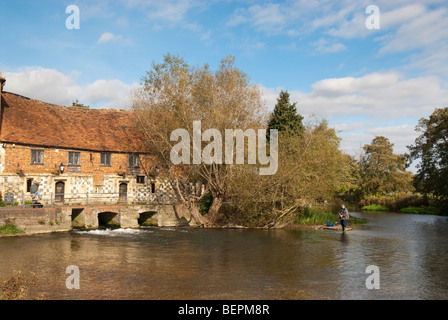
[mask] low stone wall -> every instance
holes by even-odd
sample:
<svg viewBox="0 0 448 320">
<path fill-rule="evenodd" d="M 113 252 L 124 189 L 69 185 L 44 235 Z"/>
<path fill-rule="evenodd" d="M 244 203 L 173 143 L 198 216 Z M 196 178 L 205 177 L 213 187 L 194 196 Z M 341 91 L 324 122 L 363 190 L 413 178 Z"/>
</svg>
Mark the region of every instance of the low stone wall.
<svg viewBox="0 0 448 320">
<path fill-rule="evenodd" d="M 26 234 L 34 234 L 69 231 L 73 228 L 98 229 L 100 221 L 105 219 L 110 220 L 113 224 L 118 225 L 122 228 L 139 228 L 139 218 L 144 214 L 151 216 L 151 220 L 156 221 L 160 227 L 168 227 L 188 226 L 193 225 L 193 221 L 187 209 L 182 205 L 131 205 L 127 206 L 95 206 L 73 207 L 15 208 L 4 208 L 0 209 L 0 226 L 12 223 Z"/>
<path fill-rule="evenodd" d="M 4 225 L 12 222 L 18 229 L 22 230 L 27 234 L 34 234 L 67 231 L 72 230 L 71 217 L 71 208 L 63 208 L 65 207 L 57 208 L 34 208 L 14 209 L 2 209 L 0 212 L 0 225 Z"/>
</svg>

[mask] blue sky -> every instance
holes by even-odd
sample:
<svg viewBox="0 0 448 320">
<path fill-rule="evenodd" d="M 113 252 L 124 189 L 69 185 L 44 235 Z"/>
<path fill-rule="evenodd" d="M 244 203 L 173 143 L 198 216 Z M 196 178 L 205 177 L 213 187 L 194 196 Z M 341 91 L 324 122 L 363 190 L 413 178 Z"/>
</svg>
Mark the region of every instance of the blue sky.
<svg viewBox="0 0 448 320">
<path fill-rule="evenodd" d="M 350 0 L 335 1 L 323 0 L 267 1 L 235 0 L 137 0 L 1 1 L 0 16 L 2 23 L 2 48 L 0 52 L 0 70 L 7 80 L 5 90 L 53 103 L 70 105 L 75 99 L 92 107 L 129 107 L 129 92 L 136 88 L 153 61 L 160 62 L 166 53 L 179 54 L 192 65 L 209 64 L 215 68 L 221 59 L 230 54 L 235 56 L 237 66 L 249 75 L 251 81 L 260 87 L 268 109 L 272 109 L 280 90 L 289 90 L 293 102 L 297 102 L 299 113 L 326 118 L 343 139 L 341 146 L 348 153 L 357 153 L 362 145 L 369 143 L 377 135 L 384 135 L 394 143 L 396 152 L 406 152 L 406 145 L 412 144 L 417 134 L 414 129 L 419 119 L 430 115 L 435 107 L 448 106 L 448 3 L 444 0 L 423 0 L 418 2 L 403 0 L 376 1 Z M 79 9 L 80 29 L 67 29 L 66 22 L 70 15 L 65 8 L 75 4 Z M 371 13 L 365 13 L 368 5 L 376 5 L 379 10 L 379 29 L 368 29 L 365 24 Z"/>
</svg>

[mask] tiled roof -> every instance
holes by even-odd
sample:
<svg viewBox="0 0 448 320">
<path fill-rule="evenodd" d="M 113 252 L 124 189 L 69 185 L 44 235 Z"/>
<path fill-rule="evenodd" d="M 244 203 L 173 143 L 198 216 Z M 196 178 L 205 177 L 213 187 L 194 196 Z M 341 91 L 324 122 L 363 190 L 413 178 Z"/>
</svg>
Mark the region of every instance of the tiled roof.
<svg viewBox="0 0 448 320">
<path fill-rule="evenodd" d="M 0 141 L 19 144 L 47 147 L 53 147 L 94 151 L 123 152 L 145 152 L 142 147 L 141 138 L 136 129 L 136 121 L 134 113 L 130 110 L 120 109 L 92 109 L 79 107 L 61 106 L 43 102 L 7 92 L 3 92 L 1 104 L 3 110 L 0 131 Z"/>
</svg>

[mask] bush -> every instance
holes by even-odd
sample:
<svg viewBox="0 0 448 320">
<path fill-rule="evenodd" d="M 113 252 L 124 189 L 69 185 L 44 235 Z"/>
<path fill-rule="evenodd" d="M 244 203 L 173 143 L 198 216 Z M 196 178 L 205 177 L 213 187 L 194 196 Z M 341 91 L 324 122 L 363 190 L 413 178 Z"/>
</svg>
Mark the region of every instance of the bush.
<svg viewBox="0 0 448 320">
<path fill-rule="evenodd" d="M 434 215 L 438 214 L 439 210 L 435 207 L 428 206 L 430 207 L 411 207 L 403 208 L 399 210 L 400 213 L 404 213 L 423 214 L 430 214 Z"/>
<path fill-rule="evenodd" d="M 324 212 L 327 210 L 322 210 L 322 208 L 317 208 L 313 207 L 311 208 L 305 208 L 303 213 L 296 219 L 295 224 L 302 225 L 323 225 L 327 223 L 329 221 L 332 223 L 339 220 L 339 219 L 338 215 L 328 212 Z"/>
<path fill-rule="evenodd" d="M 370 205 L 362 207 L 362 210 L 365 211 L 390 211 L 390 208 L 386 206 L 375 204 L 371 204 L 373 205 Z"/>
<path fill-rule="evenodd" d="M 199 212 L 203 215 L 207 214 L 213 201 L 213 196 L 210 194 L 206 194 L 199 202 Z"/>
<path fill-rule="evenodd" d="M 403 208 L 412 207 L 426 207 L 431 205 L 432 199 L 419 194 L 397 193 L 396 194 L 382 195 L 373 195 L 364 197 L 359 203 L 360 208 L 372 205 L 377 205 L 386 207 L 390 210 L 394 211 L 398 211 Z"/>
<path fill-rule="evenodd" d="M 19 229 L 12 223 L 7 223 L 6 225 L 2 226 L 0 226 L 0 234 L 14 234 L 25 233 L 24 231 Z"/>
</svg>

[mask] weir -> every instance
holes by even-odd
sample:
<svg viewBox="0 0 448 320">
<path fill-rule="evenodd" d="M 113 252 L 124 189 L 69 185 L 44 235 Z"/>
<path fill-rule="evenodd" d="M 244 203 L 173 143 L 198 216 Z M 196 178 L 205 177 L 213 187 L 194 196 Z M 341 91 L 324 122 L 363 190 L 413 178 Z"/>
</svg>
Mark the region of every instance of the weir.
<svg viewBox="0 0 448 320">
<path fill-rule="evenodd" d="M 183 205 L 177 204 L 153 204 L 149 205 L 98 205 L 33 208 L 29 207 L 24 208 L 18 207 L 19 208 L 9 207 L 0 209 L 0 226 L 11 223 L 27 234 L 33 234 L 70 231 L 74 228 L 89 229 L 95 229 L 102 227 L 138 228 L 148 222 L 152 225 L 163 227 L 189 226 L 193 224 L 192 218 L 188 211 Z"/>
</svg>

